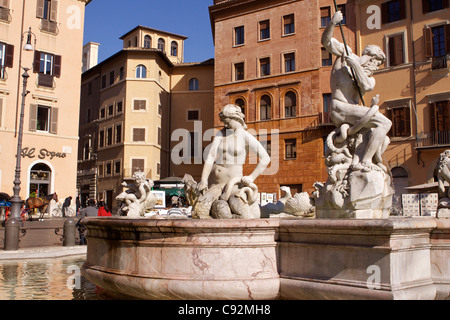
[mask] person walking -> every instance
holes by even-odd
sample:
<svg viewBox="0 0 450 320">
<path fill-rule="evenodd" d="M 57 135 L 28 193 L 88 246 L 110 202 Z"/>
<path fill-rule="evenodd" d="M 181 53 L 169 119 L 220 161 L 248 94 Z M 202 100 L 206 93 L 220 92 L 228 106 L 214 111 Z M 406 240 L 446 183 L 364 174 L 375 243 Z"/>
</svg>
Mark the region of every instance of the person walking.
<svg viewBox="0 0 450 320">
<path fill-rule="evenodd" d="M 104 201 L 100 201 L 98 204 L 98 216 L 104 217 L 105 216 L 112 216 L 111 212 L 109 208 Z"/>
</svg>

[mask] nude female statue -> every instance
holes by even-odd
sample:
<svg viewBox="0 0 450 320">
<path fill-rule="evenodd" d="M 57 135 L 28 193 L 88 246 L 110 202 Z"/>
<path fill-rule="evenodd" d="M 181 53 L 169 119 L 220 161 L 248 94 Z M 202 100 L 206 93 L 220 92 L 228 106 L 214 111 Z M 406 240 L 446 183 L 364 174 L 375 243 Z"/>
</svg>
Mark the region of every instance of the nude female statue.
<svg viewBox="0 0 450 320">
<path fill-rule="evenodd" d="M 227 105 L 219 115 L 221 120 L 224 124 L 224 128 L 216 134 L 212 143 L 205 161 L 200 182 L 195 185 L 195 192 L 199 197 L 199 211 L 203 211 L 199 215 L 204 218 L 209 216 L 209 209 L 214 207 L 220 211 L 226 207 L 227 202 L 231 209 L 231 214 L 254 217 L 255 213 L 251 214 L 250 212 L 255 210 L 243 206 L 243 210 L 238 208 L 240 205 L 238 201 L 251 206 L 256 202 L 257 188 L 254 183 L 257 177 L 266 169 L 270 162 L 270 158 L 267 152 L 261 144 L 256 138 L 246 131 L 246 126 L 244 120 L 244 116 L 239 106 L 233 105 Z M 259 161 L 256 167 L 249 176 L 244 176 L 243 171 L 243 166 L 250 150 L 259 156 Z M 259 213 L 259 208 L 257 203 L 253 208 L 257 208 Z M 245 211 L 249 209 L 248 213 L 235 211 Z M 216 217 L 223 217 L 220 213 Z"/>
</svg>

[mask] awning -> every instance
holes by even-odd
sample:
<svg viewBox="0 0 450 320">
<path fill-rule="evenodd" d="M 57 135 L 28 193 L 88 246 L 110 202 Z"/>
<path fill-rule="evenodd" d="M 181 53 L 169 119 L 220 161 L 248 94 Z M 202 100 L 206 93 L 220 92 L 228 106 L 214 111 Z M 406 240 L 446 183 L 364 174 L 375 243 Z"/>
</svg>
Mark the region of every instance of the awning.
<svg viewBox="0 0 450 320">
<path fill-rule="evenodd" d="M 433 183 L 429 183 L 418 185 L 405 188 L 406 190 L 416 192 L 423 192 L 421 193 L 428 192 L 438 192 L 438 182 L 431 182 Z M 448 187 L 449 185 L 449 183 L 445 182 L 445 186 Z"/>
</svg>

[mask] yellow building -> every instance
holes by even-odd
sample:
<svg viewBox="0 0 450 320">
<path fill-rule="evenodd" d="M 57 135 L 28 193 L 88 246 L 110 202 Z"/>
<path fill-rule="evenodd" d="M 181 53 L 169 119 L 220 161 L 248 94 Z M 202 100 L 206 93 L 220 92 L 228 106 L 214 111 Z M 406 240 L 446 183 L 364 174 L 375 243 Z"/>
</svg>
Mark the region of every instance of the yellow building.
<svg viewBox="0 0 450 320">
<path fill-rule="evenodd" d="M 91 0 L 39 0 L 17 1 L 1 0 L 0 5 L 0 186 L 0 191 L 12 195 L 12 191 L 15 171 L 23 87 L 22 86 L 24 68 L 30 68 L 27 89 L 28 93 L 25 101 L 21 169 L 21 186 L 20 197 L 24 199 L 35 195 L 42 196 L 56 192 L 61 200 L 69 196 L 76 197 L 76 176 L 78 141 L 79 96 L 80 84 L 78 80 L 81 75 L 84 20 L 85 7 Z"/>
<path fill-rule="evenodd" d="M 379 1 L 356 1 L 357 31 L 357 47 L 359 55 L 367 44 L 376 44 L 383 49 L 387 57 L 386 64 L 374 75 L 377 82 L 375 90 L 365 98 L 368 103 L 375 94 L 380 94 L 381 111 L 393 121 L 393 127 L 390 133 L 391 144 L 384 156 L 392 170 L 397 195 L 408 192 L 403 188 L 434 181 L 436 165 L 441 152 L 450 148 L 450 81 L 448 60 L 450 56 L 450 10 L 447 0 L 425 0 L 421 1 L 403 0 Z"/>
<path fill-rule="evenodd" d="M 175 165 L 172 161 L 171 149 L 178 141 L 171 142 L 173 133 L 176 129 L 181 129 L 189 135 L 194 129 L 193 123 L 197 120 L 202 121 L 205 130 L 212 127 L 213 93 L 213 59 L 202 63 L 184 63 L 184 42 L 186 37 L 142 26 L 138 26 L 120 38 L 123 42 L 123 50 L 94 66 L 90 66 L 90 58 L 98 53 L 98 44 L 90 43 L 86 45 L 84 58 L 87 71 L 82 74 L 82 83 L 80 117 L 80 139 L 78 177 L 78 186 L 83 205 L 87 198 L 104 199 L 110 208 L 114 208 L 116 195 L 122 191 L 122 181 L 131 178 L 134 172 L 142 170 L 153 181 L 172 176 L 183 177 L 184 173 L 190 172 L 194 175 L 200 175 L 201 165 L 192 167 L 181 163 Z"/>
</svg>

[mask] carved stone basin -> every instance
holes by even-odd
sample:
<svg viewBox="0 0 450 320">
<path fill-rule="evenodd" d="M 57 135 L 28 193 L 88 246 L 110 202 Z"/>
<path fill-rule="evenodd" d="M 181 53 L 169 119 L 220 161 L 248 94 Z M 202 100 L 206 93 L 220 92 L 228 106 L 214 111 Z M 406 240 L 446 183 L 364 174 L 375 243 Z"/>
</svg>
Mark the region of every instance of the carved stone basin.
<svg viewBox="0 0 450 320">
<path fill-rule="evenodd" d="M 86 261 L 83 267 L 83 274 L 90 281 L 103 288 L 106 296 L 113 298 L 153 299 L 164 300 L 174 299 L 203 300 L 235 299 L 242 300 L 269 300 L 278 298 L 280 287 L 280 281 L 277 269 L 275 231 L 278 227 L 280 221 L 267 219 L 251 220 L 160 220 L 109 217 L 107 218 L 89 218 L 82 221 L 87 227 L 88 248 Z"/>
</svg>

